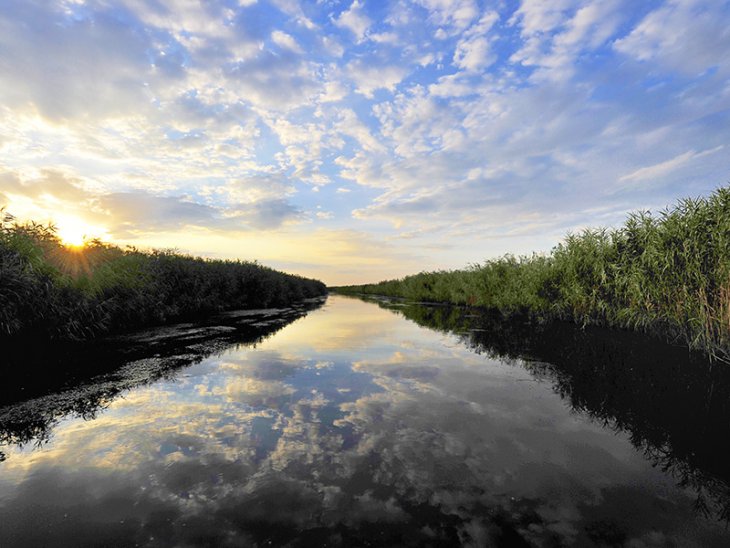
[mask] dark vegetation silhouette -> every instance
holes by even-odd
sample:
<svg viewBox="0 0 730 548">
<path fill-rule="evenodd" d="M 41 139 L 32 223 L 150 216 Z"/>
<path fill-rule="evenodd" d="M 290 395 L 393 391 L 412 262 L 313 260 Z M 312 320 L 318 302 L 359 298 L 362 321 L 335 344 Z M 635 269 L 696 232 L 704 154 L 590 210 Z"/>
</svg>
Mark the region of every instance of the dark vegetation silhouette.
<svg viewBox="0 0 730 548">
<path fill-rule="evenodd" d="M 656 215 L 646 211 L 632 213 L 621 228 L 613 230 L 600 228 L 569 235 L 547 255 L 515 256 L 509 255 L 461 270 L 427 272 L 374 284 L 329 288 L 337 293 L 394 296 L 416 301 L 439 302 L 476 306 L 498 311 L 505 316 L 524 315 L 539 320 L 569 320 L 585 326 L 591 324 L 630 329 L 659 335 L 671 341 L 677 341 L 726 361 L 730 358 L 730 187 L 723 187 L 707 198 L 686 199 Z"/>
<path fill-rule="evenodd" d="M 141 251 L 132 247 L 124 249 L 94 239 L 81 248 L 65 247 L 60 241 L 53 226 L 34 223 L 17 223 L 10 214 L 0 211 L 0 338 L 23 336 L 73 340 L 85 340 L 104 334 L 150 325 L 195 318 L 224 310 L 278 307 L 326 293 L 326 286 L 320 281 L 280 272 L 254 262 L 210 260 L 183 255 L 172 251 Z"/>
</svg>

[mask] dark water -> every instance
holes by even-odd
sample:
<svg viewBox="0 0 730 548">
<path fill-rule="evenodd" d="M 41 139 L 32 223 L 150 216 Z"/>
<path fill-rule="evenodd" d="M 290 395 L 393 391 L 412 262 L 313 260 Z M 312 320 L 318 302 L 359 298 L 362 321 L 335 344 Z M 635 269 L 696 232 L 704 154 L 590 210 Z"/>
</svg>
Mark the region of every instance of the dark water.
<svg viewBox="0 0 730 548">
<path fill-rule="evenodd" d="M 202 329 L 187 325 L 153 331 L 86 350 L 33 355 L 31 361 L 45 360 L 46 376 L 11 352 L 3 365 L 27 372 L 23 385 L 3 383 L 0 418 L 0 546 L 453 546 L 730 546 L 727 448 L 730 440 L 730 366 L 708 363 L 682 349 L 621 333 L 562 325 L 539 326 L 503 322 L 448 308 L 366 302 L 332 295 L 324 306 L 307 313 L 308 308 L 221 318 Z M 91 379 L 85 372 L 91 363 L 102 374 Z"/>
</svg>

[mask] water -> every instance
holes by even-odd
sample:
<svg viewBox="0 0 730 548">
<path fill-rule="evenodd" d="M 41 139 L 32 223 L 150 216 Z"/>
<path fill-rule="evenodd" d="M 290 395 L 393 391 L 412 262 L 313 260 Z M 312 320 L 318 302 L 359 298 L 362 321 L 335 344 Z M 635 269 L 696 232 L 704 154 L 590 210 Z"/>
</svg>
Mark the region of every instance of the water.
<svg viewBox="0 0 730 548">
<path fill-rule="evenodd" d="M 538 327 L 504 322 L 442 307 L 407 306 L 330 296 L 326 304 L 303 317 L 304 309 L 230 317 L 201 329 L 191 325 L 162 329 L 106 344 L 83 357 L 61 355 L 53 371 L 83 369 L 82 363 L 94 362 L 105 375 L 95 378 L 53 376 L 48 384 L 28 378 L 23 393 L 7 389 L 0 421 L 0 546 L 411 546 L 730 546 L 727 516 L 730 499 L 727 488 L 728 376 L 721 364 L 711 368 L 682 349 L 656 344 L 634 336 L 562 325 Z"/>
</svg>

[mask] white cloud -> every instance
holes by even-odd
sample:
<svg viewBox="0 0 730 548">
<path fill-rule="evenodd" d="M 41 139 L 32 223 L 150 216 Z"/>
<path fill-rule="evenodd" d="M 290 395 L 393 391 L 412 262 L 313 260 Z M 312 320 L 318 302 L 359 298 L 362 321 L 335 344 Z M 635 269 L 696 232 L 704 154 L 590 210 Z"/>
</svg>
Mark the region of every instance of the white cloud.
<svg viewBox="0 0 730 548">
<path fill-rule="evenodd" d="M 272 32 L 271 37 L 274 42 L 281 47 L 292 51 L 296 53 L 304 53 L 301 47 L 292 36 L 282 31 L 277 30 Z"/>
<path fill-rule="evenodd" d="M 281 173 L 271 174 L 262 173 L 264 174 L 252 174 L 230 182 L 220 190 L 226 194 L 229 203 L 253 203 L 278 199 L 290 196 L 296 191 L 290 180 Z"/>
<path fill-rule="evenodd" d="M 523 0 L 522 4 L 510 20 L 510 24 L 520 24 L 524 45 L 512 55 L 511 61 L 526 66 L 539 67 L 534 80 L 566 81 L 574 75 L 578 56 L 601 46 L 613 35 L 621 21 L 623 0 L 593 0 L 582 3 L 572 0 L 557 0 L 553 2 L 535 2 L 531 0 Z"/>
<path fill-rule="evenodd" d="M 331 56 L 335 57 L 340 58 L 344 55 L 345 49 L 334 37 L 330 36 L 321 37 L 322 44 L 324 48 Z"/>
<path fill-rule="evenodd" d="M 429 94 L 433 97 L 439 97 L 443 98 L 452 97 L 462 97 L 470 95 L 475 95 L 477 91 L 469 80 L 463 77 L 463 74 L 454 74 L 440 77 L 435 83 L 430 84 L 428 88 Z"/>
<path fill-rule="evenodd" d="M 404 94 L 398 94 L 393 102 L 376 106 L 373 110 L 380 122 L 383 134 L 392 140 L 396 154 L 406 158 L 413 158 L 448 148 L 454 138 L 458 138 L 462 131 L 461 112 L 459 108 L 442 105 L 428 94 L 427 90 L 419 87 L 414 87 Z"/>
<path fill-rule="evenodd" d="M 149 38 L 106 18 L 95 22 L 81 20 L 71 23 L 65 28 L 58 25 L 57 19 L 63 16 L 52 9 L 29 3 L 22 6 L 7 6 L 0 17 L 0 48 L 4 62 L 0 64 L 0 103 L 7 106 L 19 107 L 31 104 L 47 117 L 57 119 L 89 115 L 111 117 L 135 108 L 147 110 L 152 95 L 143 82 L 152 82 L 164 89 L 171 75 L 158 73 L 146 54 L 154 47 Z M 33 21 L 32 25 L 23 22 L 23 16 Z"/>
<path fill-rule="evenodd" d="M 397 34 L 392 32 L 383 32 L 381 33 L 373 33 L 369 34 L 368 38 L 374 42 L 378 43 L 395 45 L 399 43 L 399 38 Z"/>
<path fill-rule="evenodd" d="M 654 180 L 661 178 L 694 160 L 713 154 L 725 149 L 724 144 L 717 147 L 699 152 L 692 150 L 686 152 L 678 155 L 668 160 L 655 164 L 643 167 L 619 178 L 619 182 Z"/>
<path fill-rule="evenodd" d="M 346 135 L 355 139 L 359 146 L 365 150 L 377 152 L 383 152 L 385 148 L 371 133 L 369 129 L 360 120 L 355 112 L 350 109 L 338 109 L 337 114 L 339 120 L 335 127 L 341 134 Z"/>
<path fill-rule="evenodd" d="M 730 49 L 730 12 L 727 8 L 727 2 L 720 0 L 670 0 L 651 12 L 626 36 L 616 41 L 614 45 L 617 51 L 644 62 L 659 63 L 664 69 L 677 70 L 688 75 L 698 75 L 716 66 L 726 75 L 730 70 L 730 60 L 727 54 Z"/>
<path fill-rule="evenodd" d="M 362 13 L 363 4 L 358 0 L 354 0 L 349 9 L 341 13 L 334 21 L 337 26 L 348 29 L 355 35 L 358 41 L 362 41 L 365 37 L 366 32 L 370 27 L 372 23 L 369 17 Z"/>
<path fill-rule="evenodd" d="M 476 72 L 484 69 L 495 62 L 497 58 L 491 49 L 489 33 L 495 24 L 499 19 L 499 15 L 494 10 L 483 14 L 479 21 L 470 27 L 465 31 L 457 44 L 453 59 L 453 64 L 464 70 L 471 72 Z"/>
<path fill-rule="evenodd" d="M 455 65 L 465 70 L 475 72 L 481 70 L 490 65 L 496 60 L 496 57 L 491 51 L 488 40 L 484 37 L 479 36 L 474 38 L 460 41 L 455 51 L 453 60 Z"/>
<path fill-rule="evenodd" d="M 396 87 L 405 77 L 408 73 L 408 68 L 395 65 L 382 66 L 374 64 L 366 64 L 360 61 L 354 61 L 347 66 L 347 75 L 352 79 L 356 86 L 356 91 L 368 98 L 372 98 L 374 92 L 380 89 L 385 89 L 392 92 L 395 91 Z"/>
<path fill-rule="evenodd" d="M 436 25 L 444 25 L 450 28 L 451 33 L 457 33 L 467 28 L 479 14 L 478 6 L 474 0 L 414 0 L 419 4 L 428 10 L 431 22 Z"/>
<path fill-rule="evenodd" d="M 178 35 L 189 33 L 212 37 L 219 37 L 230 32 L 228 28 L 221 26 L 219 20 L 226 16 L 223 5 L 215 3 L 202 3 L 196 0 L 162 0 L 152 3 L 141 0 L 122 0 L 122 2 L 146 24 L 155 27 L 169 30 Z"/>
<path fill-rule="evenodd" d="M 527 37 L 551 32 L 563 25 L 566 19 L 566 12 L 577 5 L 577 0 L 522 0 L 519 7 L 514 13 L 510 21 L 511 24 L 520 24 L 523 37 Z"/>
<path fill-rule="evenodd" d="M 272 0 L 272 3 L 278 7 L 282 12 L 293 17 L 298 24 L 311 31 L 315 31 L 319 29 L 319 26 L 313 22 L 310 18 L 306 16 L 299 0 Z"/>
<path fill-rule="evenodd" d="M 227 80 L 227 89 L 240 99 L 251 103 L 255 106 L 275 110 L 285 110 L 308 104 L 321 90 L 321 84 L 312 66 L 297 56 L 290 55 L 276 55 L 264 49 L 255 58 L 238 62 L 225 67 L 223 75 Z"/>
<path fill-rule="evenodd" d="M 319 98 L 320 103 L 338 102 L 345 98 L 349 93 L 348 89 L 341 81 L 333 80 L 325 83 L 323 92 Z"/>
</svg>

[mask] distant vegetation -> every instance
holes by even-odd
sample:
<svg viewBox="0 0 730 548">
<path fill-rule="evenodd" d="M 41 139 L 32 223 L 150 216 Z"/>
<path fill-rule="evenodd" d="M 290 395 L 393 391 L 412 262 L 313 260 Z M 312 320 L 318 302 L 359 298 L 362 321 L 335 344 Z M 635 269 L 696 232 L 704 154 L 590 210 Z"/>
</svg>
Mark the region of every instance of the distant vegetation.
<svg viewBox="0 0 730 548">
<path fill-rule="evenodd" d="M 718 190 L 708 198 L 686 199 L 656 215 L 646 212 L 632 213 L 622 227 L 614 230 L 599 228 L 568 235 L 550 254 L 515 257 L 510 255 L 462 270 L 427 272 L 375 284 L 332 288 L 336 292 L 348 294 L 373 294 L 400 297 L 415 301 L 446 302 L 477 306 L 500 311 L 503 315 L 527 315 L 537 320 L 566 319 L 583 325 L 592 324 L 625 328 L 657 334 L 727 360 L 730 355 L 730 187 Z"/>
<path fill-rule="evenodd" d="M 24 335 L 83 340 L 105 333 L 176 320 L 188 319 L 223 310 L 283 306 L 302 299 L 325 294 L 327 289 L 322 282 L 276 271 L 253 262 L 206 260 L 166 251 L 143 252 L 133 248 L 124 249 L 98 241 L 89 242 L 82 248 L 69 248 L 62 245 L 53 227 L 30 223 L 20 224 L 0 209 L 0 337 Z"/>
</svg>

